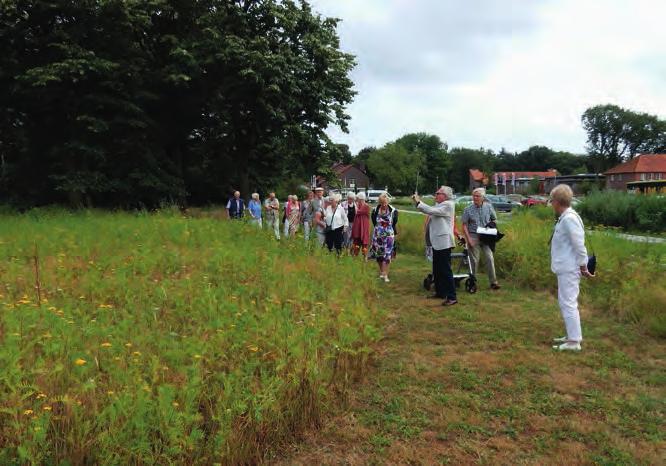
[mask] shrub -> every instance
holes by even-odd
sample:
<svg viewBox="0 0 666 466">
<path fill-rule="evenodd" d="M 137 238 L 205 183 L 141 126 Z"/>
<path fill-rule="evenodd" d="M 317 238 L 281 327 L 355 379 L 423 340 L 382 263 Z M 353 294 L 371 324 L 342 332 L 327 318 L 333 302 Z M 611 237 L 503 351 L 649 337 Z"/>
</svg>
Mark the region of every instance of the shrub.
<svg viewBox="0 0 666 466">
<path fill-rule="evenodd" d="M 637 230 L 649 232 L 661 232 L 666 231 L 666 197 L 636 195 L 615 191 L 604 191 L 602 192 L 594 192 L 585 198 L 576 208 L 586 222 L 591 224 L 618 227 L 628 230 Z"/>
</svg>

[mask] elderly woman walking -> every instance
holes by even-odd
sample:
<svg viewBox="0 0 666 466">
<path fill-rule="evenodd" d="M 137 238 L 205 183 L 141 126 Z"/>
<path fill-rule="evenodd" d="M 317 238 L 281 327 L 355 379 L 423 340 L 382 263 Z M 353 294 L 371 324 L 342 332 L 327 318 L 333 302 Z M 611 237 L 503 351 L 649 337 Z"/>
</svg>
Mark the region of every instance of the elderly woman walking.
<svg viewBox="0 0 666 466">
<path fill-rule="evenodd" d="M 313 224 L 315 211 L 313 204 L 314 194 L 311 190 L 307 195 L 307 197 L 301 204 L 301 220 L 303 224 L 304 230 L 304 237 L 306 244 L 310 239 L 310 233 L 314 226 Z"/>
<path fill-rule="evenodd" d="M 472 270 L 478 277 L 481 254 L 483 254 L 490 283 L 491 289 L 496 290 L 500 289 L 496 276 L 493 251 L 490 246 L 481 242 L 477 233 L 477 229 L 485 227 L 491 222 L 497 221 L 497 216 L 491 203 L 487 202 L 485 198 L 486 193 L 484 188 L 475 188 L 472 193 L 473 203 L 467 206 L 464 210 L 462 216 L 463 231 L 468 248 L 472 261 Z"/>
<path fill-rule="evenodd" d="M 357 194 L 356 199 L 356 204 L 354 222 L 351 229 L 352 249 L 352 254 L 356 257 L 360 252 L 364 257 L 367 255 L 370 238 L 369 231 L 370 233 L 370 207 L 365 201 L 365 193 L 362 192 Z"/>
<path fill-rule="evenodd" d="M 574 194 L 568 185 L 561 184 L 552 189 L 550 196 L 553 210 L 558 217 L 551 239 L 551 271 L 556 274 L 558 283 L 558 302 L 565 326 L 567 335 L 553 340 L 558 344 L 552 348 L 562 351 L 581 351 L 582 333 L 578 304 L 579 288 L 581 276 L 592 277 L 587 267 L 588 259 L 585 243 L 584 225 L 581 218 L 570 206 Z"/>
<path fill-rule="evenodd" d="M 398 221 L 398 211 L 388 203 L 388 195 L 384 192 L 378 197 L 378 206 L 372 211 L 372 218 L 374 229 L 372 243 L 369 254 L 369 258 L 375 259 L 379 267 L 379 278 L 386 282 L 390 282 L 389 275 L 389 267 L 395 252 L 395 238 L 397 234 L 396 228 Z"/>
<path fill-rule="evenodd" d="M 262 207 L 258 193 L 254 193 L 251 195 L 251 199 L 248 205 L 248 210 L 250 214 L 250 222 L 256 226 L 261 229 L 262 227 Z"/>
<path fill-rule="evenodd" d="M 340 198 L 340 194 L 333 194 L 329 196 L 329 205 L 325 210 L 326 240 L 326 244 L 330 252 L 335 247 L 337 254 L 340 255 L 342 248 L 344 231 L 348 226 L 348 218 L 343 209 L 339 204 Z"/>
<path fill-rule="evenodd" d="M 264 205 L 266 213 L 267 226 L 269 230 L 273 229 L 276 239 L 279 240 L 280 239 L 279 202 L 274 192 L 270 192 L 268 198 L 264 200 Z"/>
<path fill-rule="evenodd" d="M 286 219 L 287 225 L 286 229 L 289 237 L 295 237 L 297 231 L 299 227 L 301 218 L 301 211 L 300 204 L 296 195 L 292 195 L 290 200 L 285 209 L 286 211 Z"/>
<path fill-rule="evenodd" d="M 351 236 L 354 222 L 356 214 L 356 196 L 353 192 L 347 193 L 347 200 L 341 203 L 341 205 L 345 212 L 348 218 L 348 227 L 345 231 L 343 237 L 343 248 L 351 248 L 352 242 Z"/>
</svg>

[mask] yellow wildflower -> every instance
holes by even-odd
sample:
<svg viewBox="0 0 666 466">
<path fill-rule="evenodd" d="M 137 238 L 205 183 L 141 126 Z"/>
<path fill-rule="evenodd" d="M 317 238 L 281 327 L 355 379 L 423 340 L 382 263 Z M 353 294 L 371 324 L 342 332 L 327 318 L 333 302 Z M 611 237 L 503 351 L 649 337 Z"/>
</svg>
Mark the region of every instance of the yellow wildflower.
<svg viewBox="0 0 666 466">
<path fill-rule="evenodd" d="M 77 366 L 81 366 L 86 364 L 86 360 L 82 359 L 83 358 L 79 358 L 74 361 L 74 362 Z"/>
<path fill-rule="evenodd" d="M 47 395 L 43 393 L 39 393 L 36 397 L 38 399 L 46 398 L 47 396 Z"/>
<path fill-rule="evenodd" d="M 114 391 L 110 390 L 108 392 L 107 390 L 107 395 L 111 396 L 112 395 L 114 394 Z"/>
<path fill-rule="evenodd" d="M 52 407 L 48 405 L 45 406 L 44 405 L 42 409 L 45 411 L 52 411 Z"/>
<path fill-rule="evenodd" d="M 142 354 L 138 351 L 134 351 L 132 354 L 135 356 L 139 356 Z"/>
<path fill-rule="evenodd" d="M 132 343 L 129 342 L 124 345 L 129 348 L 132 347 Z"/>
<path fill-rule="evenodd" d="M 201 359 L 202 357 L 201 355 L 197 354 L 196 353 L 193 357 L 196 359 Z"/>
<path fill-rule="evenodd" d="M 33 410 L 31 409 L 27 409 L 22 413 L 27 416 L 29 415 L 32 415 L 33 414 Z"/>
<path fill-rule="evenodd" d="M 113 345 L 109 342 L 104 342 L 99 346 L 103 347 L 107 347 L 107 348 L 112 346 Z"/>
<path fill-rule="evenodd" d="M 253 352 L 257 352 L 259 351 L 259 347 L 255 345 L 248 345 L 248 349 Z"/>
<path fill-rule="evenodd" d="M 175 407 L 178 407 L 179 405 L 179 403 L 175 401 L 171 404 Z"/>
</svg>

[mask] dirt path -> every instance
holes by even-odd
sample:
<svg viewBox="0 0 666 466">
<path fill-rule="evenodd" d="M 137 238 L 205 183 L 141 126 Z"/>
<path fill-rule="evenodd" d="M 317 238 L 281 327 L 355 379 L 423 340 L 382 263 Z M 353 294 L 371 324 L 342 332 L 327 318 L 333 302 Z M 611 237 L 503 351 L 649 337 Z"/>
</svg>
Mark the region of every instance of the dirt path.
<svg viewBox="0 0 666 466">
<path fill-rule="evenodd" d="M 347 409 L 329 418 L 319 431 L 309 433 L 304 440 L 288 449 L 276 464 L 546 464 L 665 464 L 666 439 L 664 429 L 666 370 L 665 343 L 639 334 L 636 330 L 604 316 L 582 311 L 586 343 L 581 354 L 557 354 L 550 349 L 550 338 L 561 335 L 562 327 L 554 298 L 546 293 L 512 289 L 506 285 L 499 293 L 488 290 L 486 277 L 481 278 L 481 291 L 475 295 L 460 294 L 461 304 L 447 310 L 439 301 L 427 300 L 417 283 L 427 270 L 423 259 L 404 256 L 396 262 L 386 296 L 389 313 L 377 365 L 370 372 L 367 381 L 356 389 Z"/>
</svg>

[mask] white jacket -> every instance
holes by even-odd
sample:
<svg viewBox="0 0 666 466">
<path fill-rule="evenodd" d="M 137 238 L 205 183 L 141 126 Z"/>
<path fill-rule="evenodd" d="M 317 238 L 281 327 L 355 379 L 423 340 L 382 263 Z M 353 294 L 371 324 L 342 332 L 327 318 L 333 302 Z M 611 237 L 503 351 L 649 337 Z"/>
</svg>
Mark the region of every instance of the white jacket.
<svg viewBox="0 0 666 466">
<path fill-rule="evenodd" d="M 347 214 L 342 206 L 338 205 L 335 211 L 333 211 L 332 206 L 328 206 L 325 211 L 325 222 L 327 225 L 331 225 L 332 229 L 335 230 L 341 227 L 348 227 L 349 224 Z"/>
<path fill-rule="evenodd" d="M 555 227 L 551 243 L 551 269 L 553 273 L 558 274 L 579 271 L 581 266 L 586 266 L 588 261 L 587 251 L 585 245 L 585 235 L 584 226 L 581 218 L 573 209 L 568 208 L 561 215 Z"/>
<path fill-rule="evenodd" d="M 453 229 L 455 221 L 455 203 L 451 200 L 447 200 L 432 207 L 422 202 L 417 203 L 417 209 L 430 216 L 429 229 L 430 241 L 434 250 L 441 250 L 455 247 L 455 239 Z"/>
</svg>

